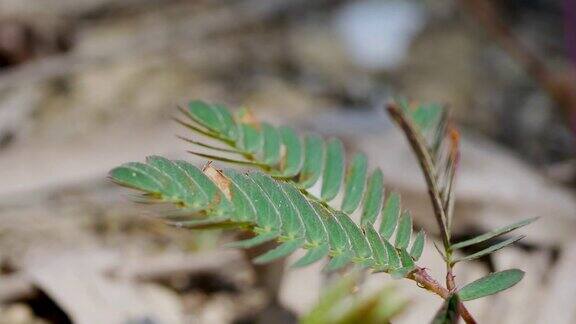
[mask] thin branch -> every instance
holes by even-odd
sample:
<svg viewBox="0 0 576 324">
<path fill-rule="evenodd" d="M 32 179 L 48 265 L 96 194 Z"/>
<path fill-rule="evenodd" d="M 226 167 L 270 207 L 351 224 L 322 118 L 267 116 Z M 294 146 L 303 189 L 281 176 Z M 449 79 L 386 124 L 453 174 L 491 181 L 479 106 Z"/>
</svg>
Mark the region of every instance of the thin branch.
<svg viewBox="0 0 576 324">
<path fill-rule="evenodd" d="M 454 208 L 455 196 L 454 184 L 456 176 L 456 172 L 458 168 L 460 156 L 459 145 L 460 136 L 458 131 L 451 125 L 449 125 L 448 130 L 450 138 L 450 164 L 449 166 L 450 168 L 448 176 L 448 181 L 445 192 L 446 196 L 444 208 L 446 214 L 447 222 L 447 227 L 449 230 L 452 226 Z"/>
<path fill-rule="evenodd" d="M 454 275 L 452 271 L 450 235 L 447 224 L 447 210 L 452 214 L 454 197 L 450 192 L 448 194 L 446 206 L 443 202 L 440 190 L 436 181 L 437 177 L 434 163 L 431 157 L 424 140 L 412 123 L 404 114 L 398 105 L 394 103 L 388 103 L 387 108 L 390 115 L 397 124 L 401 127 L 411 146 L 416 156 L 426 180 L 429 195 L 431 199 L 436 220 L 440 229 L 445 252 L 444 258 L 446 262 L 447 273 L 446 278 L 446 282 L 447 288 L 443 287 L 422 268 L 419 268 L 407 277 L 417 282 L 419 286 L 432 292 L 446 300 L 455 289 Z M 457 134 L 453 131 L 450 133 L 451 137 L 450 160 L 455 164 L 451 172 L 455 172 L 455 168 L 458 161 L 458 141 Z M 458 308 L 458 313 L 466 323 L 472 324 L 476 322 L 463 303 L 459 301 Z M 449 192 L 453 189 L 454 174 L 451 174 L 449 179 Z"/>
<path fill-rule="evenodd" d="M 451 291 L 445 288 L 441 285 L 433 278 L 428 274 L 424 268 L 417 268 L 417 270 L 411 273 L 407 278 L 412 280 L 416 282 L 420 287 L 425 289 L 443 298 L 443 299 L 447 299 L 450 295 Z M 462 302 L 459 302 L 458 307 L 458 313 L 467 324 L 474 324 L 477 322 L 475 320 Z"/>
</svg>

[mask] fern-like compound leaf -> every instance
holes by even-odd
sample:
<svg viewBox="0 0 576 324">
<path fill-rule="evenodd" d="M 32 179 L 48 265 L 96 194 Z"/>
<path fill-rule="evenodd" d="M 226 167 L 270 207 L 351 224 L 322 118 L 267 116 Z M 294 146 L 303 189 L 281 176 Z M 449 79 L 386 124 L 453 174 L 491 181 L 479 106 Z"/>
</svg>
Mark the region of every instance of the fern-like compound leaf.
<svg viewBox="0 0 576 324">
<path fill-rule="evenodd" d="M 382 171 L 377 168 L 369 172 L 366 155 L 356 153 L 346 166 L 343 143 L 335 137 L 326 141 L 318 135 L 299 136 L 291 127 L 278 127 L 257 121 L 249 110 L 243 109 L 233 115 L 226 107 L 193 100 L 183 111 L 186 120 L 177 121 L 199 135 L 215 139 L 229 148 L 222 147 L 196 139 L 185 139 L 191 144 L 200 146 L 204 151 L 189 151 L 207 159 L 257 168 L 262 172 L 241 173 L 232 169 L 224 169 L 221 173 L 210 166 L 202 170 L 184 161 L 172 161 L 159 157 L 150 157 L 146 163 L 129 163 L 112 170 L 110 175 L 117 183 L 144 192 L 143 200 L 173 204 L 181 208 L 185 218 L 170 223 L 188 228 L 227 227 L 239 226 L 252 229 L 254 236 L 228 245 L 245 249 L 273 240 L 280 245 L 255 259 L 259 263 L 266 263 L 288 255 L 301 247 L 308 251 L 295 265 L 303 266 L 329 256 L 330 260 L 324 269 L 331 272 L 352 262 L 379 271 L 394 271 L 395 275 L 408 274 L 415 266 L 414 261 L 420 257 L 424 244 L 424 233 L 416 235 L 409 250 L 409 244 L 412 238 L 412 219 L 408 212 L 401 215 L 400 195 L 392 193 L 385 197 Z M 422 130 L 435 127 L 435 114 L 423 110 L 414 113 L 413 117 Z M 360 225 L 353 221 L 351 215 L 361 206 Z M 342 199 L 340 206 L 333 206 L 335 198 L 341 195 Z M 311 193 L 312 187 L 319 189 L 318 197 Z M 372 226 L 381 218 L 378 232 Z M 395 234 L 395 242 L 389 241 Z"/>
<path fill-rule="evenodd" d="M 415 267 L 411 254 L 407 250 L 407 242 L 395 247 L 370 226 L 363 229 L 352 220 L 348 214 L 331 208 L 320 201 L 308 198 L 298 190 L 296 185 L 285 180 L 275 179 L 258 171 L 245 174 L 231 169 L 220 171 L 209 164 L 202 170 L 185 161 L 174 161 L 153 155 L 143 163 L 134 162 L 125 164 L 111 171 L 110 176 L 117 183 L 143 192 L 146 200 L 172 203 L 188 211 L 193 219 L 174 221 L 174 225 L 189 228 L 207 228 L 221 224 L 227 227 L 250 225 L 253 229 L 254 237 L 226 244 L 230 247 L 248 248 L 275 240 L 281 245 L 254 259 L 258 263 L 266 263 L 287 256 L 299 248 L 307 248 L 307 252 L 294 266 L 306 266 L 329 255 L 331 260 L 326 267 L 326 271 L 333 271 L 353 262 L 365 267 L 372 267 L 375 271 L 389 270 L 399 274 Z M 395 237 L 409 236 L 411 220 L 409 214 L 404 214 Z"/>
</svg>

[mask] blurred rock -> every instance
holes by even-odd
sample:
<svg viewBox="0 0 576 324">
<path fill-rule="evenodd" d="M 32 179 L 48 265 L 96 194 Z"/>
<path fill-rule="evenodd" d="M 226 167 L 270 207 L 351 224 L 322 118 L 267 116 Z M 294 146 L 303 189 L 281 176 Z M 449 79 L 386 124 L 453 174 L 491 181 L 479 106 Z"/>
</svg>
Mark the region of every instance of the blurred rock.
<svg viewBox="0 0 576 324">
<path fill-rule="evenodd" d="M 366 69 L 374 71 L 391 70 L 397 67 L 403 62 L 413 38 L 422 28 L 426 21 L 425 12 L 420 4 L 410 1 L 368 1 L 354 2 L 342 7 L 336 16 L 335 23 L 341 36 L 347 52 L 356 65 Z"/>
<path fill-rule="evenodd" d="M 23 304 L 14 304 L 4 307 L 0 307 L 0 323 L 5 324 L 43 324 L 47 323 L 46 321 L 36 318 L 33 313 L 31 309 L 27 305 Z"/>
<path fill-rule="evenodd" d="M 146 320 L 156 323 L 183 323 L 178 298 L 172 293 L 155 285 L 141 285 L 118 278 L 114 279 L 106 277 L 104 271 L 113 261 L 113 256 L 108 253 L 85 249 L 76 251 L 71 250 L 57 255 L 48 251 L 37 250 L 29 255 L 25 271 L 32 279 L 35 285 L 53 299 L 66 313 L 73 323 L 105 323 L 118 324 L 136 322 Z"/>
</svg>

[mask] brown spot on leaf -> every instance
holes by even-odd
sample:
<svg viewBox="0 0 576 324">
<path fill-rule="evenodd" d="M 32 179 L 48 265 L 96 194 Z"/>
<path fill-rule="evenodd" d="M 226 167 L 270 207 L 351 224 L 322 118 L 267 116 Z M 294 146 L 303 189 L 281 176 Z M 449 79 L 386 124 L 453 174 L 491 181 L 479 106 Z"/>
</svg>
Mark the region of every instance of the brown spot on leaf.
<svg viewBox="0 0 576 324">
<path fill-rule="evenodd" d="M 453 160 L 455 164 L 458 164 L 459 158 L 459 150 L 460 134 L 458 130 L 452 125 L 448 125 L 448 135 L 450 139 L 451 143 L 450 148 L 451 159 Z"/>
<path fill-rule="evenodd" d="M 240 109 L 237 115 L 237 118 L 238 122 L 249 125 L 254 127 L 258 130 L 260 130 L 260 122 L 256 117 L 252 110 L 248 108 L 245 107 Z"/>
<path fill-rule="evenodd" d="M 212 180 L 212 181 L 229 200 L 231 199 L 230 180 L 223 175 L 222 171 L 217 169 L 212 166 L 212 161 L 208 161 L 202 170 L 205 175 Z"/>
<path fill-rule="evenodd" d="M 286 165 L 286 158 L 287 150 L 285 145 L 283 144 L 281 144 L 280 149 L 280 157 L 279 168 L 280 170 L 284 170 Z"/>
</svg>

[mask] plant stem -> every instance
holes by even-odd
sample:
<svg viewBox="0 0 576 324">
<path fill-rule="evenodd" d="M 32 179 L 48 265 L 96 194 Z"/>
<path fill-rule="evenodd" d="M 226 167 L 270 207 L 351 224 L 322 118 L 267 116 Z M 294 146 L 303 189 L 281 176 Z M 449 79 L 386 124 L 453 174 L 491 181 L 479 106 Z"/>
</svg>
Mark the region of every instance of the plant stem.
<svg viewBox="0 0 576 324">
<path fill-rule="evenodd" d="M 436 171 L 431 157 L 422 138 L 415 128 L 411 121 L 406 118 L 396 103 L 388 103 L 387 108 L 390 115 L 403 130 L 422 169 L 427 185 L 430 198 L 433 206 L 435 218 L 440 229 L 443 244 L 446 251 L 450 251 L 450 242 L 449 233 L 446 224 L 446 217 L 439 189 L 436 182 Z"/>
<path fill-rule="evenodd" d="M 436 294 L 446 300 L 453 292 L 449 290 L 444 287 L 428 274 L 424 268 L 418 268 L 414 271 L 406 278 L 413 280 L 421 287 L 431 292 Z M 474 324 L 477 322 L 475 320 L 462 302 L 459 302 L 458 307 L 458 313 L 467 324 Z"/>
<path fill-rule="evenodd" d="M 442 201 L 442 197 L 436 181 L 437 179 L 436 170 L 431 156 L 428 150 L 424 140 L 413 124 L 404 114 L 398 105 L 394 103 L 389 103 L 386 108 L 393 119 L 402 129 L 410 144 L 415 155 L 420 165 L 426 181 L 429 195 L 433 206 L 435 218 L 439 227 L 445 252 L 445 259 L 447 271 L 446 280 L 447 289 L 441 285 L 422 268 L 418 268 L 407 277 L 417 282 L 419 286 L 432 292 L 445 299 L 455 292 L 456 287 L 452 270 L 452 265 L 451 261 L 452 253 L 449 230 L 447 224 L 447 209 L 451 212 L 453 201 L 453 196 L 449 192 L 449 204 L 444 205 Z M 459 301 L 458 308 L 458 313 L 467 324 L 474 324 L 476 322 L 463 303 Z M 454 181 L 452 176 L 450 182 Z"/>
</svg>

